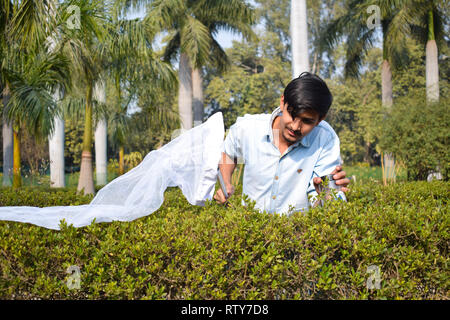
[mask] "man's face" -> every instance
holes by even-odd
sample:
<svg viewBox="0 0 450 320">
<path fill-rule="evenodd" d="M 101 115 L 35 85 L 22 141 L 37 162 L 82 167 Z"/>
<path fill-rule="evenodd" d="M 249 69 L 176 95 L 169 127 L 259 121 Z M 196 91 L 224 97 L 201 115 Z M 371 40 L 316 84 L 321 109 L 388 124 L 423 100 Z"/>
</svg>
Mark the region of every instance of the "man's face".
<svg viewBox="0 0 450 320">
<path fill-rule="evenodd" d="M 294 143 L 300 140 L 312 131 L 320 122 L 324 118 L 321 118 L 317 112 L 311 110 L 307 110 L 298 115 L 293 119 L 291 115 L 287 110 L 288 105 L 284 103 L 284 97 L 282 97 L 280 103 L 280 107 L 283 112 L 280 118 L 280 125 L 279 127 L 282 137 L 289 145 Z"/>
</svg>

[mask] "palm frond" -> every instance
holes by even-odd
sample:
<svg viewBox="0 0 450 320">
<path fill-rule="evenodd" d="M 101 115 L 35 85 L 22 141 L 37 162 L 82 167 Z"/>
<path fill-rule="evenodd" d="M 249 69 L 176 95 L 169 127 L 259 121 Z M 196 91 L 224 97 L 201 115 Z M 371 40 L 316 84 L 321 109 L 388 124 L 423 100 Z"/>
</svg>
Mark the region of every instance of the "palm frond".
<svg viewBox="0 0 450 320">
<path fill-rule="evenodd" d="M 53 30 L 56 23 L 54 11 L 55 12 L 53 1 L 47 0 L 23 0 L 19 4 L 9 25 L 8 32 L 12 37 L 20 43 L 21 47 L 26 47 L 31 44 L 36 45 L 40 45 Z"/>
<path fill-rule="evenodd" d="M 186 19 L 181 27 L 180 34 L 181 51 L 187 54 L 194 68 L 195 67 L 200 67 L 208 60 L 209 54 L 212 38 L 210 33 L 207 27 L 203 23 L 189 15 L 188 15 Z"/>
<path fill-rule="evenodd" d="M 156 31 L 160 32 L 169 28 L 174 28 L 178 23 L 181 19 L 179 18 L 186 15 L 187 9 L 185 1 L 181 0 L 155 0 L 157 1 L 152 1 L 148 8 L 148 11 L 144 21 L 149 27 Z"/>
</svg>

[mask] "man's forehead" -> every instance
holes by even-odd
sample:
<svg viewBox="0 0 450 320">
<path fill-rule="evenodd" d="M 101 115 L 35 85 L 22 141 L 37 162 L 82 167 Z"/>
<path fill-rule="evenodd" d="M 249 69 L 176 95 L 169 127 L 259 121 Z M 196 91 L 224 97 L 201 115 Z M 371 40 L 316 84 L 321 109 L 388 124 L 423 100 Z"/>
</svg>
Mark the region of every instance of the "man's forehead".
<svg viewBox="0 0 450 320">
<path fill-rule="evenodd" d="M 295 118 L 305 119 L 316 120 L 320 118 L 320 117 L 319 113 L 313 110 L 309 109 L 302 108 L 296 113 Z"/>
</svg>

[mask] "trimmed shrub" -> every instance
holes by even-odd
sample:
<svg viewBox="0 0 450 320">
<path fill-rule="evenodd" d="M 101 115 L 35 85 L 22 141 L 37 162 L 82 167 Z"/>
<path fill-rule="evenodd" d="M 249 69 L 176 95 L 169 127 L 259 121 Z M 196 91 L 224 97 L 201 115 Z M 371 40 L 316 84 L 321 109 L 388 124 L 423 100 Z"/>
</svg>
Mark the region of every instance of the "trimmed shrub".
<svg viewBox="0 0 450 320">
<path fill-rule="evenodd" d="M 32 206 L 39 207 L 54 206 L 79 205 L 89 203 L 93 197 L 92 195 L 82 195 L 77 193 L 76 189 L 72 188 L 62 188 L 40 187 L 30 187 L 22 187 L 18 189 L 13 189 L 9 187 L 0 187 L 0 206 Z"/>
<path fill-rule="evenodd" d="M 62 231 L 49 230 L 28 224 L 0 221 L 0 299 L 296 299 L 449 299 L 449 271 L 448 267 L 449 221 L 448 198 L 450 186 L 448 182 L 433 181 L 404 183 L 387 186 L 371 183 L 353 186 L 348 195 L 349 202 L 329 202 L 322 208 L 315 208 L 305 213 L 296 213 L 289 217 L 259 212 L 253 209 L 254 203 L 244 196 L 247 207 L 240 206 L 241 197 L 235 196 L 230 200 L 234 207 L 227 209 L 209 200 L 205 207 L 191 206 L 178 188 L 169 188 L 165 194 L 165 202 L 159 210 L 148 216 L 131 222 L 98 223 L 80 229 L 62 224 Z M 0 201 L 1 205 L 63 205 L 89 203 L 89 198 L 72 198 L 71 192 L 47 190 L 29 198 L 28 192 L 8 193 L 7 189 L 1 189 Z M 80 289 L 70 289 L 69 281 L 72 276 L 66 272 L 71 265 L 80 268 Z M 370 273 L 373 268 L 379 271 L 379 283 L 376 273 Z M 53 196 L 57 194 L 61 196 L 59 203 Z M 238 186 L 236 196 L 243 190 Z M 369 289 L 373 284 L 380 289 Z"/>
</svg>

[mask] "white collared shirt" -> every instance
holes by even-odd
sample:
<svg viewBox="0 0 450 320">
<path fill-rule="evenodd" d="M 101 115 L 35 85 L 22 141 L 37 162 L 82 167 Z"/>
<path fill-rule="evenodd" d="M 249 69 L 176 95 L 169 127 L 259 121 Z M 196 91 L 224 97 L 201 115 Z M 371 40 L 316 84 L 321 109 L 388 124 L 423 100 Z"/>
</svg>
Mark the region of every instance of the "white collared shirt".
<svg viewBox="0 0 450 320">
<path fill-rule="evenodd" d="M 339 138 L 329 124 L 325 121 L 321 121 L 309 134 L 290 146 L 282 155 L 274 143 L 272 124 L 275 118 L 280 115 L 281 111 L 279 107 L 270 114 L 257 114 L 253 115 L 247 114 L 243 117 L 238 117 L 236 123 L 231 126 L 226 137 L 223 150 L 231 159 L 238 158 L 238 163 L 244 163 L 243 192 L 252 200 L 256 201 L 255 208 L 271 213 L 275 212 L 288 214 L 298 211 L 306 211 L 311 205 L 307 195 L 317 196 L 312 179 L 329 174 L 341 163 Z M 245 205 L 244 199 L 241 204 Z"/>
</svg>

